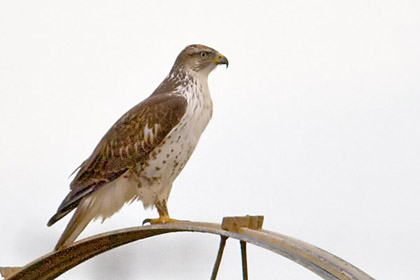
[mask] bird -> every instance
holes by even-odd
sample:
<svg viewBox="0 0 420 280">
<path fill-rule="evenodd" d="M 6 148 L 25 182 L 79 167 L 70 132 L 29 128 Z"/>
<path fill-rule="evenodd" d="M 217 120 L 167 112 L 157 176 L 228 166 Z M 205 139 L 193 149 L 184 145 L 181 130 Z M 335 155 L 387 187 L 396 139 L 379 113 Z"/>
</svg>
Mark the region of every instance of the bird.
<svg viewBox="0 0 420 280">
<path fill-rule="evenodd" d="M 156 207 L 159 217 L 154 219 L 146 219 L 145 223 L 156 224 L 176 222 L 177 220 L 170 218 L 167 203 L 173 183 L 188 161 L 212 116 L 213 106 L 208 84 L 208 75 L 219 65 L 229 66 L 228 59 L 213 48 L 198 44 L 191 44 L 181 51 L 169 73 L 152 94 L 127 112 L 108 130 L 91 154 L 75 171 L 76 175 L 70 184 L 70 191 L 59 206 L 56 213 L 50 219 L 46 225 L 51 226 L 75 209 L 74 213 L 57 243 L 54 250 L 59 250 L 72 244 L 91 221 L 101 218 L 103 222 L 117 212 L 127 203 L 140 200 L 145 208 Z"/>
</svg>

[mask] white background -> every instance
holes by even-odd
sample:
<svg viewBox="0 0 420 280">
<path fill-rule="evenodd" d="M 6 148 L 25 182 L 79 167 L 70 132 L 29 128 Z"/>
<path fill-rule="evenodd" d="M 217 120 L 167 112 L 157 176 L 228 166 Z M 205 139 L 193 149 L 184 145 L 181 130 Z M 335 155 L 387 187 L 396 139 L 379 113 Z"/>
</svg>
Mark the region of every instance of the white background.
<svg viewBox="0 0 420 280">
<path fill-rule="evenodd" d="M 0 241 L 0 266 L 23 265 L 51 251 L 70 217 L 49 228 L 45 225 L 68 191 L 68 175 L 86 158 L 109 127 L 126 111 L 149 95 L 168 73 L 178 53 L 188 44 L 199 43 L 211 46 L 229 58 L 230 68 L 219 67 L 212 73 L 209 81 L 214 103 L 214 116 L 187 167 L 175 182 L 169 202 L 169 211 L 174 218 L 219 223 L 224 215 L 261 214 L 265 216 L 264 228 L 301 239 L 336 254 L 378 279 L 419 279 L 420 243 L 419 200 L 420 168 L 420 1 L 410 1 L 154 1 L 89 1 L 2 1 L 0 5 Z M 219 240 L 216 236 L 193 234 L 173 234 L 131 244 L 94 258 L 63 275 L 60 279 L 209 279 Z M 257 247 L 249 246 L 249 273 L 251 279 L 320 279 L 316 275 L 281 257 Z M 91 223 L 81 237 L 140 224 L 143 219 L 157 216 L 156 210 L 144 210 L 139 202 L 126 207 L 103 224 Z M 240 279 L 239 243 L 229 240 L 218 279 Z"/>
</svg>

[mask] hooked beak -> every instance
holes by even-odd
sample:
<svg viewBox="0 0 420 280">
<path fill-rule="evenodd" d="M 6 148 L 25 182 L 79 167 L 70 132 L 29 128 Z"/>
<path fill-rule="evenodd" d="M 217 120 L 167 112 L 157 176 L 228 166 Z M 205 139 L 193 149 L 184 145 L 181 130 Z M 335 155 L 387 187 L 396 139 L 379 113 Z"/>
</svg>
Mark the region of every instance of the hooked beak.
<svg viewBox="0 0 420 280">
<path fill-rule="evenodd" d="M 226 68 L 228 68 L 229 63 L 227 58 L 221 54 L 218 54 L 218 58 L 214 60 L 216 61 L 215 62 L 217 65 L 224 64 L 226 65 Z"/>
</svg>

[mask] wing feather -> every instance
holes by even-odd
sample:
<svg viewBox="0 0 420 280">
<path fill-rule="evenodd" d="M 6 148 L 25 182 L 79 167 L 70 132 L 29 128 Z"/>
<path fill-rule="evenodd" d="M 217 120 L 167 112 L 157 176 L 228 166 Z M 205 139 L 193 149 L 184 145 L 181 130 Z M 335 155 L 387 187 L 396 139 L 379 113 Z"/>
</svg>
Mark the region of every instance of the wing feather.
<svg viewBox="0 0 420 280">
<path fill-rule="evenodd" d="M 134 107 L 130 110 L 117 121 L 103 137 L 89 158 L 83 162 L 74 179 L 71 183 L 71 190 L 59 207 L 56 214 L 52 217 L 48 223 L 49 227 L 77 207 L 81 199 L 105 184 L 114 180 L 136 165 L 145 163 L 149 155 L 155 148 L 159 146 L 172 129 L 175 126 L 180 122 L 186 111 L 187 101 L 182 95 L 170 93 L 165 94 L 151 95 L 150 97 Z"/>
</svg>

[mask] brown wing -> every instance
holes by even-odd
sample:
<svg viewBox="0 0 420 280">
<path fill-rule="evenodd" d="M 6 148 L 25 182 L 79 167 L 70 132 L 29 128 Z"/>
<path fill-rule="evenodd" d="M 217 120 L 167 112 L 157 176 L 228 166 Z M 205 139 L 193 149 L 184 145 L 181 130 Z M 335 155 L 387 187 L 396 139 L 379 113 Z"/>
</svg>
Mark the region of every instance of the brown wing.
<svg viewBox="0 0 420 280">
<path fill-rule="evenodd" d="M 181 119 L 186 112 L 187 102 L 185 98 L 180 95 L 166 93 L 168 94 L 161 94 L 153 95 L 134 107 L 119 119 L 103 137 L 89 158 L 83 162 L 77 174 L 71 184 L 71 190 L 59 207 L 56 214 L 51 218 L 48 224 L 50 226 L 63 217 L 77 206 L 82 198 L 104 184 L 113 181 L 124 173 L 129 169 L 134 167 L 138 164 L 144 163 L 151 151 L 159 145 L 172 129 Z"/>
</svg>

